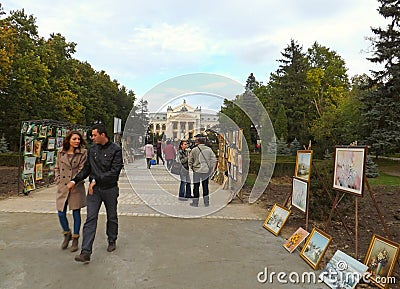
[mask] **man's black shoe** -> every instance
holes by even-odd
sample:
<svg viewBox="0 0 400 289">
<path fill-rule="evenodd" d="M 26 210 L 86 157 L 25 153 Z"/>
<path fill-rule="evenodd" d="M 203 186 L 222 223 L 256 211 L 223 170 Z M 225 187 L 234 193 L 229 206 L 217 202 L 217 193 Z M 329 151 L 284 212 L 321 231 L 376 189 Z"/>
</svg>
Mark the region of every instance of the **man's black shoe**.
<svg viewBox="0 0 400 289">
<path fill-rule="evenodd" d="M 109 241 L 107 249 L 108 252 L 112 252 L 112 251 L 116 250 L 116 242 L 114 241 Z"/>
</svg>

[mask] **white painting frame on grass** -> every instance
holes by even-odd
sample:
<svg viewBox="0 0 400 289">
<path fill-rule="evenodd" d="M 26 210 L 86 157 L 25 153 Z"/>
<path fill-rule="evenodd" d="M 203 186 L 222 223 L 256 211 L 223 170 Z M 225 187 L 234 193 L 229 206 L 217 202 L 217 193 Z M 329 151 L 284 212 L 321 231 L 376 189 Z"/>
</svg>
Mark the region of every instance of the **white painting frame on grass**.
<svg viewBox="0 0 400 289">
<path fill-rule="evenodd" d="M 335 149 L 334 175 L 333 178 L 333 188 L 342 191 L 353 194 L 357 196 L 362 197 L 363 193 L 364 182 L 365 176 L 365 168 L 367 148 L 358 146 L 336 146 Z"/>
<path fill-rule="evenodd" d="M 275 203 L 263 224 L 263 227 L 272 233 L 277 237 L 285 224 L 291 212 L 290 210 L 286 208 Z"/>
<path fill-rule="evenodd" d="M 308 208 L 308 195 L 309 187 L 308 182 L 298 178 L 294 177 L 293 176 L 292 183 L 292 188 L 291 205 L 297 208 L 303 212 L 306 213 Z"/>
<path fill-rule="evenodd" d="M 333 289 L 340 288 L 347 288 L 351 289 L 355 288 L 358 283 L 362 280 L 363 276 L 367 269 L 367 266 L 339 250 L 337 250 L 319 276 L 320 280 L 321 280 L 328 286 Z"/>
<path fill-rule="evenodd" d="M 295 176 L 296 177 L 309 182 L 310 180 L 311 175 L 312 159 L 312 150 L 298 150 L 296 155 L 296 159 Z"/>
</svg>

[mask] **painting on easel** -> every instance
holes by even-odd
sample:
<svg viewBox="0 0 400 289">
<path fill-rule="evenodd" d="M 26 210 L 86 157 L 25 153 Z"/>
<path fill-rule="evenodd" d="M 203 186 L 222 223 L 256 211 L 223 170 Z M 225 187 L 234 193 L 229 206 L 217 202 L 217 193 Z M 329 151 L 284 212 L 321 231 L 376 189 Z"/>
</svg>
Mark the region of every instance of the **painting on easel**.
<svg viewBox="0 0 400 289">
<path fill-rule="evenodd" d="M 297 177 L 306 181 L 310 181 L 311 172 L 312 156 L 312 150 L 298 150 L 297 153 L 296 158 L 295 177 Z"/>
<path fill-rule="evenodd" d="M 335 189 L 354 194 L 358 196 L 363 196 L 363 191 L 364 177 L 366 157 L 366 147 L 361 147 L 353 146 L 346 147 L 336 146 L 335 149 L 335 162 L 334 166 L 333 187 Z"/>
</svg>

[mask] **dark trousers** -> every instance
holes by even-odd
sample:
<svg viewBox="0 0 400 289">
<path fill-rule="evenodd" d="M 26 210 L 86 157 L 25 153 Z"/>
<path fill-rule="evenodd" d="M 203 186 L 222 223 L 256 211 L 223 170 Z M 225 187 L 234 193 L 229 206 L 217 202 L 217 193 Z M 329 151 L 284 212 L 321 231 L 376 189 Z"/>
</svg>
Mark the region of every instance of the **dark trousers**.
<svg viewBox="0 0 400 289">
<path fill-rule="evenodd" d="M 117 208 L 119 192 L 119 188 L 115 187 L 108 189 L 100 189 L 95 186 L 93 195 L 87 195 L 87 215 L 85 223 L 83 229 L 82 252 L 86 253 L 91 254 L 96 232 L 99 212 L 101 205 L 103 201 L 105 206 L 107 215 L 106 234 L 108 238 L 108 241 L 114 241 L 117 239 L 118 231 L 118 223 Z"/>
<path fill-rule="evenodd" d="M 164 160 L 162 156 L 162 152 L 161 151 L 159 152 L 158 150 L 156 156 L 157 154 L 157 164 L 159 164 L 159 160 L 160 158 L 163 163 L 164 165 Z"/>
<path fill-rule="evenodd" d="M 193 175 L 193 180 L 194 184 L 193 189 L 193 193 L 194 197 L 193 202 L 194 204 L 198 204 L 199 196 L 199 192 L 200 182 L 201 182 L 203 193 L 204 204 L 208 205 L 209 203 L 209 173 L 200 173 L 194 172 Z"/>
<path fill-rule="evenodd" d="M 151 167 L 151 163 L 150 163 L 152 159 L 153 158 L 146 158 L 147 168 L 150 169 Z"/>
</svg>

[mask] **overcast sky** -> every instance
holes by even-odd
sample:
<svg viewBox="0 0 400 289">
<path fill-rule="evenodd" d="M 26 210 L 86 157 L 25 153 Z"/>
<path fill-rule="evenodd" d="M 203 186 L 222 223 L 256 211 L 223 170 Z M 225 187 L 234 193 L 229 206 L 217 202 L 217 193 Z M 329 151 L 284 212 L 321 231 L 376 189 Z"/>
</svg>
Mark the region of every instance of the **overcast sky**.
<svg viewBox="0 0 400 289">
<path fill-rule="evenodd" d="M 268 82 L 269 74 L 278 68 L 277 59 L 281 59 L 281 53 L 292 39 L 298 41 L 306 51 L 315 41 L 335 51 L 345 60 L 350 78 L 356 74 L 368 73 L 374 67 L 366 58 L 370 43 L 365 37 L 372 36 L 371 27 L 385 26 L 384 18 L 377 13 L 378 4 L 376 0 L 251 0 L 247 1 L 229 0 L 200 1 L 166 0 L 141 1 L 135 0 L 70 0 L 66 1 L 48 0 L 4 0 L 3 5 L 5 12 L 24 8 L 26 14 L 36 17 L 39 34 L 47 39 L 51 33 L 59 33 L 66 37 L 67 41 L 77 43 L 77 51 L 74 57 L 80 60 L 89 62 L 96 71 L 103 70 L 126 87 L 133 90 L 139 99 L 158 84 L 171 78 L 190 73 L 213 73 L 222 75 L 244 84 L 249 74 L 253 72 L 258 81 Z M 149 102 L 149 107 L 155 110 L 155 105 Z"/>
</svg>

